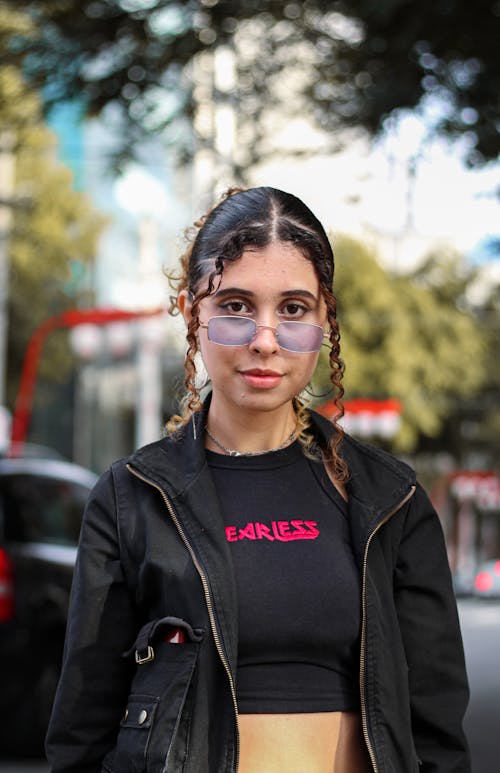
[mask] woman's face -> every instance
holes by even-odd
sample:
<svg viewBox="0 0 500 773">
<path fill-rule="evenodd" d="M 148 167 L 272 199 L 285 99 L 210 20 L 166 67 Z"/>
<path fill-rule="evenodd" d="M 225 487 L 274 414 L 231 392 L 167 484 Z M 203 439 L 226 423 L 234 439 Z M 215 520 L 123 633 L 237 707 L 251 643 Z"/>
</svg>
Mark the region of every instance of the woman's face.
<svg viewBox="0 0 500 773">
<path fill-rule="evenodd" d="M 247 249 L 236 262 L 225 265 L 221 281 L 215 292 L 202 300 L 199 306 L 199 320 L 203 325 L 213 316 L 240 316 L 252 318 L 257 324 L 274 328 L 281 322 L 291 320 L 306 322 L 324 327 L 326 323 L 326 306 L 320 292 L 319 282 L 312 263 L 290 244 L 273 243 L 264 249 Z M 230 414 L 236 409 L 253 412 L 278 410 L 289 403 L 308 383 L 317 364 L 318 352 L 298 353 L 280 348 L 273 330 L 259 327 L 253 340 L 248 344 L 236 346 L 222 346 L 209 340 L 205 328 L 199 328 L 199 348 L 212 385 L 212 408 L 224 409 Z M 186 323 L 191 319 L 191 306 L 185 294 L 180 303 Z"/>
</svg>

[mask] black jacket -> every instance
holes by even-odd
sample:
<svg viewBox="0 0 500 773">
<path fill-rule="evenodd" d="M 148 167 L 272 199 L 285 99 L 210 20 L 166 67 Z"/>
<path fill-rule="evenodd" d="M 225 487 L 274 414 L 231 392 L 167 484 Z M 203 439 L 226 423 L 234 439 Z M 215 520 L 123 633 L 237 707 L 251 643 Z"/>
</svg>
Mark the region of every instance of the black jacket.
<svg viewBox="0 0 500 773">
<path fill-rule="evenodd" d="M 205 417 L 201 412 L 174 438 L 165 438 L 114 464 L 98 483 L 85 511 L 72 593 L 62 674 L 47 738 L 47 753 L 52 773 L 232 773 L 237 769 L 238 748 L 237 713 L 234 683 L 237 659 L 237 604 L 234 574 L 214 485 L 205 459 L 203 429 Z M 435 511 L 408 466 L 379 450 L 346 436 L 342 447 L 351 475 L 348 486 L 351 537 L 362 580 L 362 618 L 360 684 L 363 727 L 374 770 L 383 773 L 469 773 L 470 767 L 462 721 L 468 698 L 462 644 L 441 526 Z M 316 431 L 326 436 L 333 431 L 330 422 L 311 413 Z M 184 643 L 165 643 L 166 634 L 181 629 Z"/>
</svg>

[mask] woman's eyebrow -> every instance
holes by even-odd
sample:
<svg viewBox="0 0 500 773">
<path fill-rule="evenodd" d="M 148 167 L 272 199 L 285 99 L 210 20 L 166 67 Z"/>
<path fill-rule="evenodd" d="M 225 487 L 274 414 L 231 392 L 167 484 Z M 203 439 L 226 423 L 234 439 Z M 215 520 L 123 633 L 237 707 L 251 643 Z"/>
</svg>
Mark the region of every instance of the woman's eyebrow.
<svg viewBox="0 0 500 773">
<path fill-rule="evenodd" d="M 219 299 L 221 297 L 225 297 L 233 295 L 239 295 L 253 298 L 257 296 L 255 292 L 244 288 L 234 287 L 227 287 L 217 291 L 211 296 L 215 299 Z M 286 290 L 279 293 L 280 297 L 301 297 L 316 302 L 318 301 L 317 295 L 305 289 L 292 289 L 290 290 Z"/>
<path fill-rule="evenodd" d="M 255 293 L 247 289 L 235 287 L 227 287 L 229 288 L 224 288 L 217 291 L 211 296 L 216 299 L 230 295 L 241 295 L 249 297 L 255 297 Z"/>
<path fill-rule="evenodd" d="M 318 297 L 310 291 L 303 289 L 294 289 L 290 290 L 284 291 L 280 294 L 284 297 L 302 297 L 316 302 L 318 301 Z"/>
</svg>

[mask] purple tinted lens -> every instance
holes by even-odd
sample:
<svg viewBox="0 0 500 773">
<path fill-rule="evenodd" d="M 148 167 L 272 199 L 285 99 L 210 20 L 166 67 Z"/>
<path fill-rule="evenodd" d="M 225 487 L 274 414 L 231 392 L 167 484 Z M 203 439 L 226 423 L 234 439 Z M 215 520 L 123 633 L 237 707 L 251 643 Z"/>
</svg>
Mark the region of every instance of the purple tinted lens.
<svg viewBox="0 0 500 773">
<path fill-rule="evenodd" d="M 251 319 L 243 317 L 220 316 L 209 319 L 207 329 L 208 339 L 214 343 L 225 346 L 237 346 L 249 344 L 255 335 L 256 329 L 256 323 Z"/>
<path fill-rule="evenodd" d="M 289 351 L 305 353 L 319 351 L 322 345 L 324 333 L 323 329 L 319 326 L 306 323 L 291 321 L 280 323 L 277 328 L 277 339 L 280 347 Z"/>
<path fill-rule="evenodd" d="M 207 326 L 208 339 L 212 342 L 224 346 L 241 346 L 249 344 L 255 337 L 258 327 L 253 319 L 233 316 L 220 316 L 209 319 Z M 322 345 L 324 332 L 320 326 L 292 321 L 280 322 L 274 330 L 279 346 L 287 351 L 306 353 L 319 351 Z"/>
</svg>

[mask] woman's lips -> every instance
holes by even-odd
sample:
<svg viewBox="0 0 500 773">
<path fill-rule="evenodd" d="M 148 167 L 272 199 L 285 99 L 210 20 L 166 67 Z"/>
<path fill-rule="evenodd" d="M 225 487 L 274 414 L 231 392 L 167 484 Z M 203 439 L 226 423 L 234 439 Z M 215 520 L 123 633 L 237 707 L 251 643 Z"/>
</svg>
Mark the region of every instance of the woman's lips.
<svg viewBox="0 0 500 773">
<path fill-rule="evenodd" d="M 256 369 L 251 369 L 244 371 L 240 371 L 240 374 L 247 384 L 255 388 L 268 389 L 279 385 L 283 376 L 278 372 L 270 370 Z"/>
</svg>

